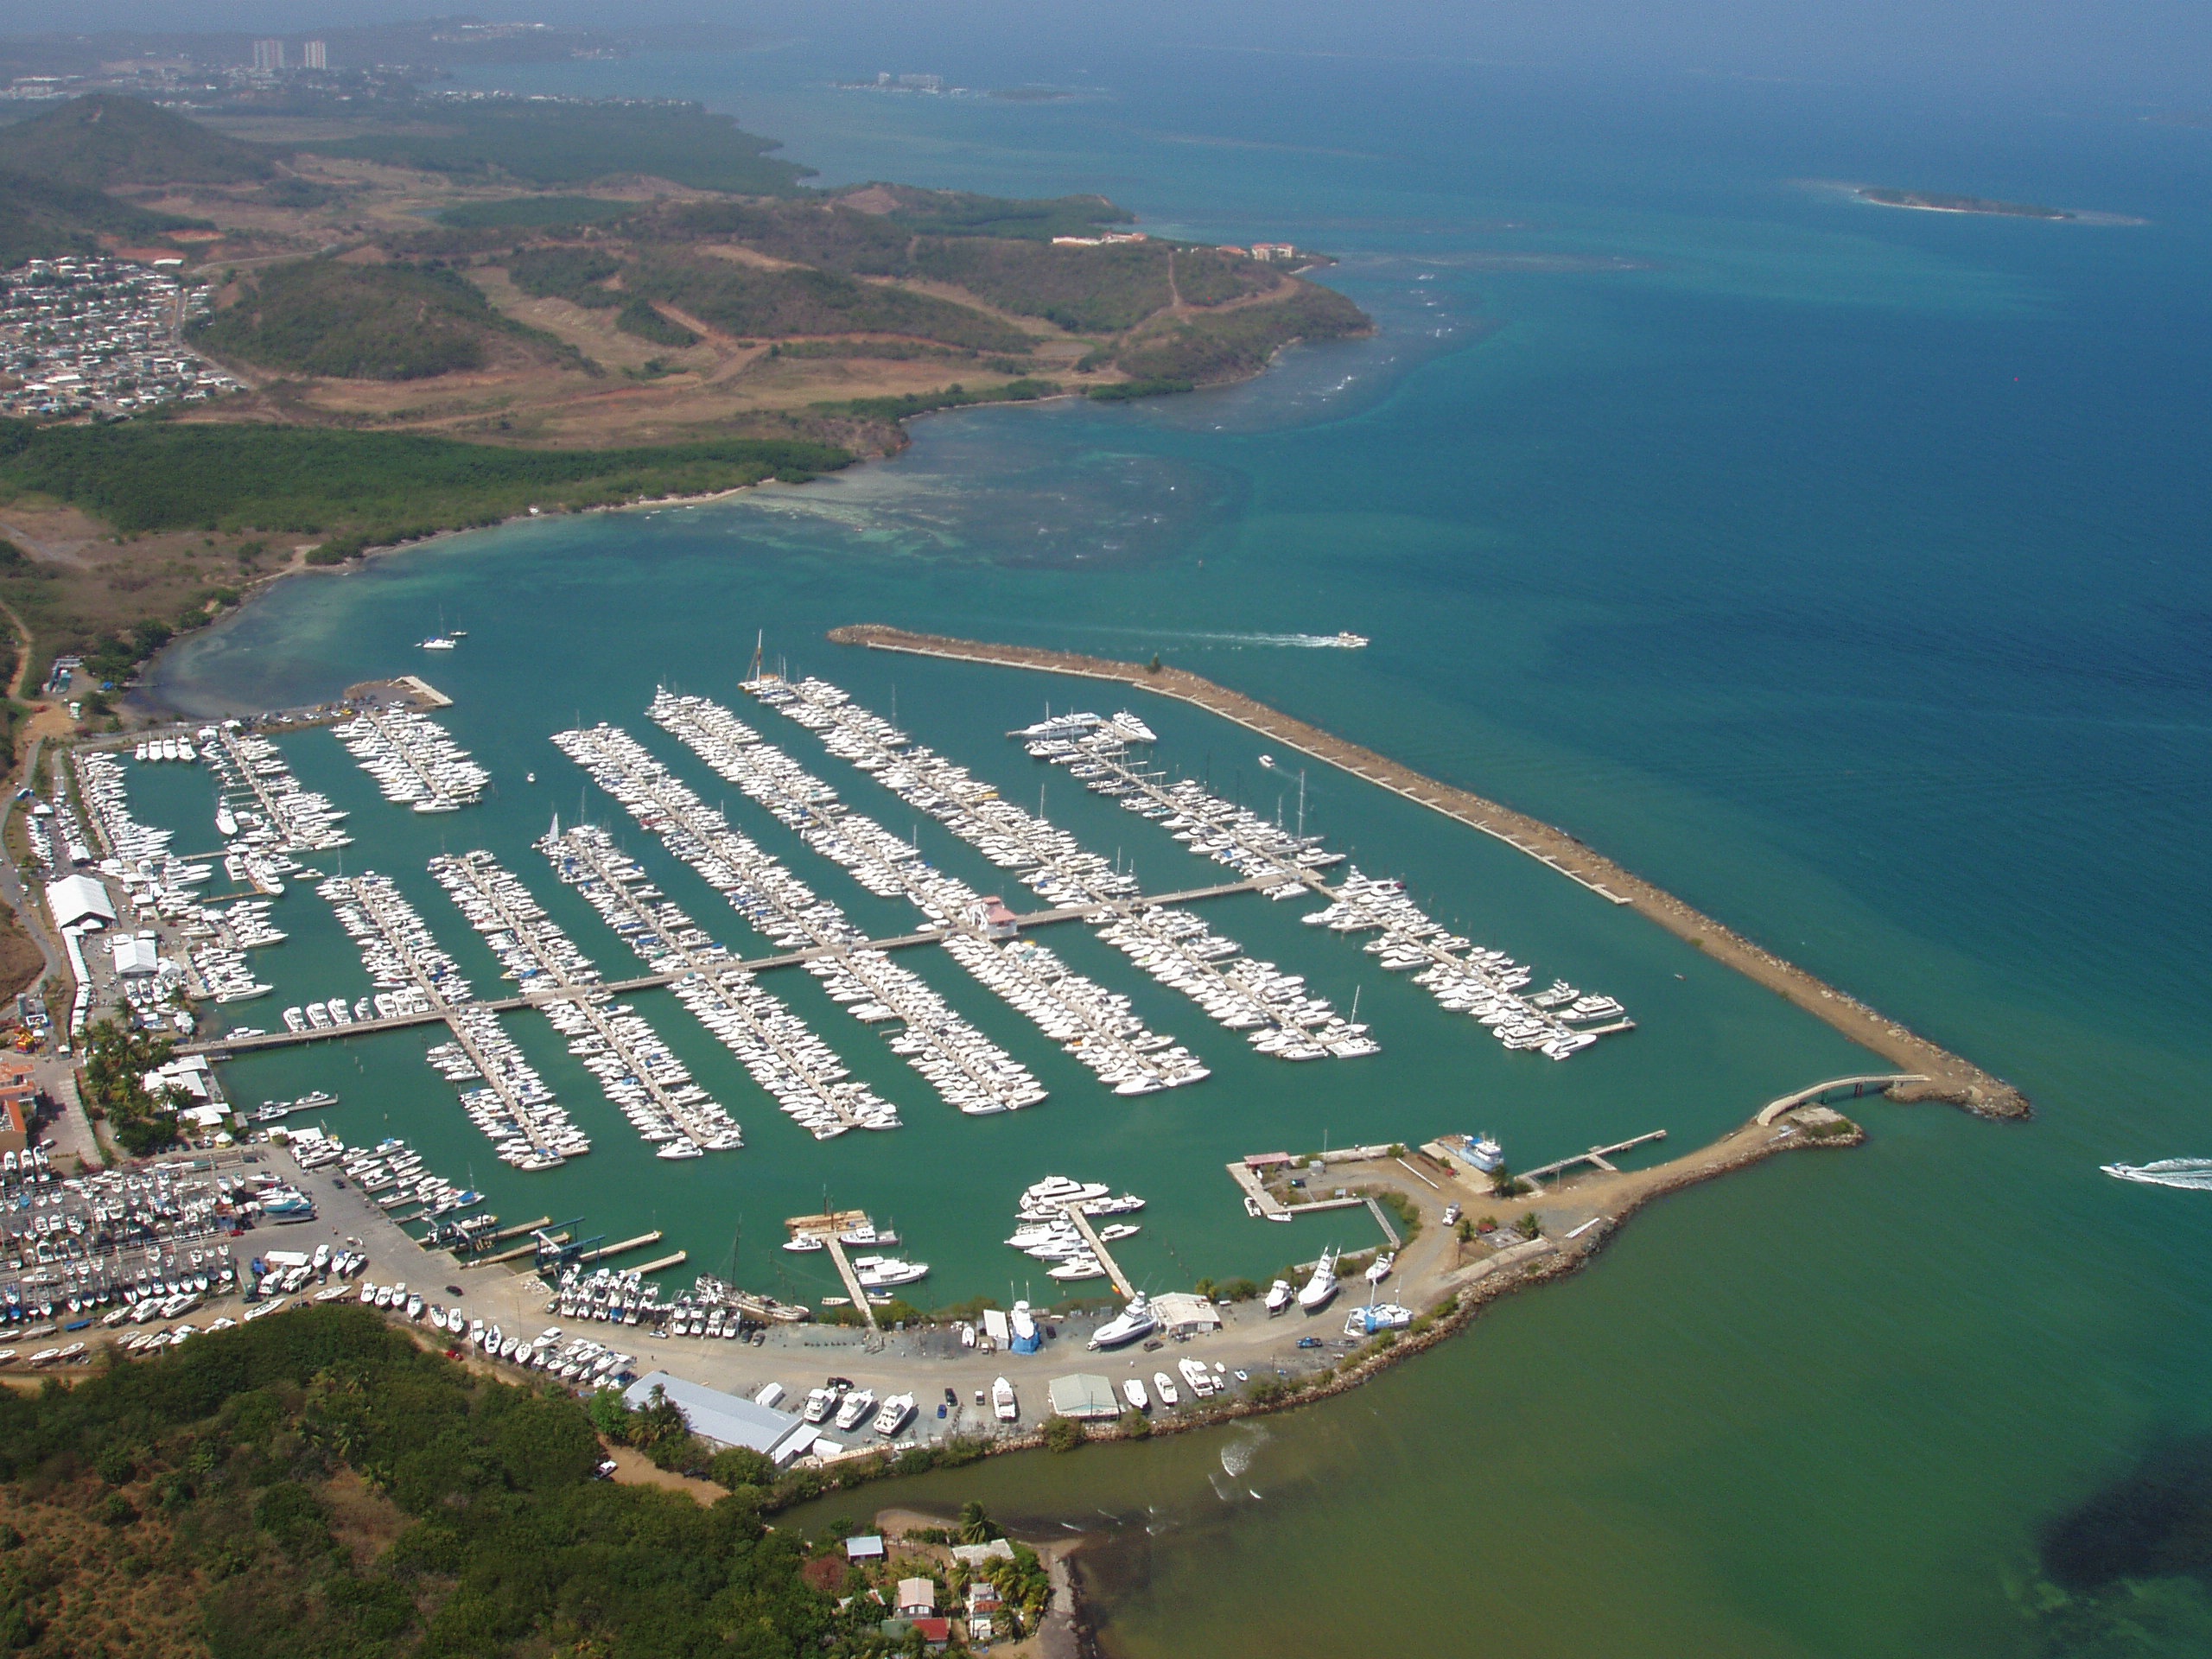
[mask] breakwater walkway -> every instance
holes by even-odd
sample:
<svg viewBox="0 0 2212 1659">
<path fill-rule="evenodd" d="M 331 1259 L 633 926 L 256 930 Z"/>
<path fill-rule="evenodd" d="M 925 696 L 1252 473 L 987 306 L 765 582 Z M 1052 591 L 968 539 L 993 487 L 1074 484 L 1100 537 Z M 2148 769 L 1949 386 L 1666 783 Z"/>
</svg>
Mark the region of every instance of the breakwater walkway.
<svg viewBox="0 0 2212 1659">
<path fill-rule="evenodd" d="M 1113 682 L 1185 701 L 1502 841 L 1611 903 L 1632 908 L 1921 1080 L 1891 1084 L 1892 1098 L 1945 1100 L 1990 1118 L 2024 1118 L 2032 1108 L 2018 1090 L 1733 931 L 1597 852 L 1561 829 L 1437 780 L 1184 670 L 1035 648 L 959 639 L 877 625 L 853 625 L 830 630 L 832 643 Z"/>
</svg>

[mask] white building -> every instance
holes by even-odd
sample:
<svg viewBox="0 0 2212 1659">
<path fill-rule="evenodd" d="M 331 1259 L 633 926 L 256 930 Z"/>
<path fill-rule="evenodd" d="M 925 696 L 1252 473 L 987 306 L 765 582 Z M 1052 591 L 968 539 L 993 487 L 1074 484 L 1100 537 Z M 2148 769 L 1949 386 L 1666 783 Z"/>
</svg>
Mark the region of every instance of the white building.
<svg viewBox="0 0 2212 1659">
<path fill-rule="evenodd" d="M 113 926 L 118 914 L 104 885 L 92 878 L 77 873 L 49 884 L 47 889 L 48 904 L 57 928 Z"/>
</svg>

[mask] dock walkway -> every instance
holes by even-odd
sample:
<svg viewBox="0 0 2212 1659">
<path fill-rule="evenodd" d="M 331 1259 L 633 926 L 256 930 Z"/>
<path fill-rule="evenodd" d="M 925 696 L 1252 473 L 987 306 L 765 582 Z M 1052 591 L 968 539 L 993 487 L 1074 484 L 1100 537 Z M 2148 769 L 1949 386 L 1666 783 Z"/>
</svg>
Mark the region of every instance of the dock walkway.
<svg viewBox="0 0 2212 1659">
<path fill-rule="evenodd" d="M 560 1157 L 536 1125 L 533 1116 L 516 1095 L 505 1067 L 491 1058 L 478 1041 L 463 1011 L 485 1006 L 474 1001 L 459 1005 L 448 1001 L 436 982 L 421 969 L 403 924 L 386 909 L 388 891 L 365 880 L 355 883 L 352 896 L 364 915 L 380 934 L 396 958 L 405 965 L 416 986 L 488 1087 L 497 1095 L 516 1128 L 542 1156 Z M 358 1022 L 356 1027 L 332 1027 L 334 1031 L 358 1029 Z"/>
<path fill-rule="evenodd" d="M 1117 1292 L 1125 1298 L 1133 1298 L 1136 1294 L 1135 1284 L 1119 1266 L 1103 1243 L 1090 1217 L 1076 1204 L 1065 1206 L 1064 1213 L 1084 1237 Z"/>
<path fill-rule="evenodd" d="M 853 1305 L 861 1314 L 870 1330 L 878 1328 L 875 1314 L 866 1289 L 861 1283 L 836 1230 L 832 1230 L 822 1235 L 827 1249 L 846 1287 Z"/>
</svg>

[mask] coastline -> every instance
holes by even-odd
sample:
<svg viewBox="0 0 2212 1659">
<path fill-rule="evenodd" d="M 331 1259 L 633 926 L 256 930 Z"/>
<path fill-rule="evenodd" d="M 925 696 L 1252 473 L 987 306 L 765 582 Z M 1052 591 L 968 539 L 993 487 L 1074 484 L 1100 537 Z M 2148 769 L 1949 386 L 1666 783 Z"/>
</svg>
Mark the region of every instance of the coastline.
<svg viewBox="0 0 2212 1659">
<path fill-rule="evenodd" d="M 954 639 L 864 623 L 830 630 L 832 643 L 1116 682 L 1187 702 L 1502 841 L 1611 902 L 1630 908 L 1832 1027 L 1847 1038 L 1925 1080 L 1897 1087 L 1892 1098 L 1944 1101 L 1989 1119 L 2021 1120 L 2031 1116 L 2032 1105 L 2018 1089 L 1749 939 L 1598 852 L 1566 830 L 1421 773 L 1182 669 L 1140 664 L 1064 652 Z"/>
</svg>

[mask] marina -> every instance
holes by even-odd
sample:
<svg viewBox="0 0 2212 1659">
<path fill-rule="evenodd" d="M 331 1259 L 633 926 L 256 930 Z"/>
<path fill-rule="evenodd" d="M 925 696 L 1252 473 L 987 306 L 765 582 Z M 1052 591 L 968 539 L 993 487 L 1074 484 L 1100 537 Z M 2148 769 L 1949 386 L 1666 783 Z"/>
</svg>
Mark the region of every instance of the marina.
<svg viewBox="0 0 2212 1659">
<path fill-rule="evenodd" d="M 434 859 L 429 869 L 525 992 L 560 988 L 571 995 L 537 1004 L 609 1099 L 664 1160 L 741 1147 L 742 1134 L 726 1109 L 708 1096 L 644 1020 L 599 984 L 600 972 L 544 912 L 518 878 L 501 868 L 488 852 L 476 852 Z"/>
<path fill-rule="evenodd" d="M 850 1077 L 836 1053 L 772 995 L 753 982 L 753 971 L 736 961 L 650 882 L 641 867 L 618 849 L 606 830 L 581 825 L 562 833 L 556 825 L 538 844 L 563 882 L 575 888 L 706 1028 L 732 1052 L 784 1111 L 820 1141 L 856 1128 L 891 1129 L 899 1126 L 897 1109 Z"/>
<path fill-rule="evenodd" d="M 489 779 L 488 771 L 473 760 L 432 717 L 410 709 L 364 706 L 352 721 L 332 728 L 332 732 L 377 784 L 388 802 L 410 806 L 416 813 L 444 813 L 480 801 Z"/>
<path fill-rule="evenodd" d="M 794 684 L 757 674 L 743 689 L 823 737 L 826 746 L 941 823 L 1053 905 L 1082 912 L 1100 934 L 1156 979 L 1189 997 L 1226 1028 L 1242 1033 L 1257 1051 L 1293 1061 L 1373 1054 L 1380 1048 L 1364 1029 L 1338 1016 L 1325 999 L 1309 995 L 1303 976 L 1281 973 L 1272 963 L 1256 962 L 1198 920 L 1162 904 L 1136 904 L 1137 880 L 1039 817 L 1033 817 L 944 757 L 912 746 L 905 733 L 853 702 L 841 689 L 811 677 Z M 1115 728 L 1133 737 L 1142 727 Z M 967 913 L 983 908 L 971 898 Z"/>
<path fill-rule="evenodd" d="M 1128 1014 L 1129 1001 L 1073 972 L 1049 950 L 1029 940 L 1001 944 L 987 936 L 1012 926 L 1012 918 L 995 924 L 992 900 L 922 860 L 917 851 L 869 818 L 849 810 L 828 785 L 805 773 L 721 707 L 698 697 L 676 697 L 664 692 L 656 696 L 652 717 L 803 837 L 816 851 L 846 868 L 863 887 L 882 898 L 905 898 L 920 910 L 930 927 L 944 931 L 946 952 L 980 982 L 1029 1019 L 1120 1095 L 1147 1093 L 1200 1081 L 1210 1073 L 1185 1046 L 1150 1031 Z"/>
<path fill-rule="evenodd" d="M 549 1168 L 591 1150 L 589 1140 L 572 1122 L 501 1027 L 496 1014 L 475 1003 L 474 989 L 390 879 L 371 874 L 357 878 L 332 877 L 318 889 L 361 950 L 364 965 L 385 1001 L 378 1013 L 426 1012 L 448 1026 L 452 1041 L 431 1050 L 426 1058 L 450 1083 L 484 1084 L 461 1092 L 461 1105 L 471 1121 L 496 1144 L 501 1159 L 523 1170 Z"/>
<path fill-rule="evenodd" d="M 957 1014 L 919 978 L 877 951 L 860 948 L 865 938 L 839 907 L 817 895 L 690 790 L 626 734 L 610 726 L 557 734 L 554 741 L 678 858 L 696 869 L 755 930 L 788 948 L 828 948 L 805 966 L 849 1016 L 870 1027 L 896 1022 L 903 1027 L 888 1045 L 930 1082 L 942 1098 L 965 1115 L 986 1115 L 1033 1106 L 1046 1096 L 1033 1074 Z"/>
</svg>

